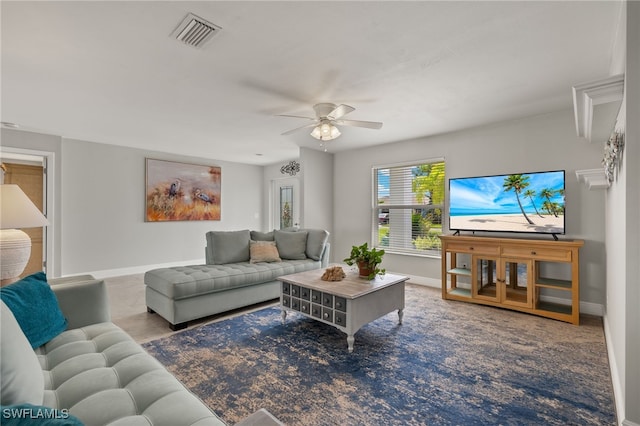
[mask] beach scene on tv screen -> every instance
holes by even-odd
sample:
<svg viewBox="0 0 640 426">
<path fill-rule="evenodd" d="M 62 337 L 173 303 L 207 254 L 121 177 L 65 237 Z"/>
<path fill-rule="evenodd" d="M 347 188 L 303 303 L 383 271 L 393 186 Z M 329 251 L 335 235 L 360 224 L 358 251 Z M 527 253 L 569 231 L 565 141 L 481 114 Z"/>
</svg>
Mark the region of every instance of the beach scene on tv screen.
<svg viewBox="0 0 640 426">
<path fill-rule="evenodd" d="M 449 204 L 450 230 L 498 231 L 515 232 L 564 233 L 565 196 L 564 189 L 564 171 L 546 172 L 466 178 L 450 179 Z"/>
</svg>

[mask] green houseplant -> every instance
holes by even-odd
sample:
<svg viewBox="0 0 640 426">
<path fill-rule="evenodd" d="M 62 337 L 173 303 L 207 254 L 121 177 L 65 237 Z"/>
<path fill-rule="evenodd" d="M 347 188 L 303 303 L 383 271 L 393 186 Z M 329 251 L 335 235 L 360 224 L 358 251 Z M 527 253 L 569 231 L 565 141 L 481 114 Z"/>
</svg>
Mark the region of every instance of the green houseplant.
<svg viewBox="0 0 640 426">
<path fill-rule="evenodd" d="M 349 257 L 343 260 L 347 265 L 351 266 L 355 264 L 359 267 L 359 276 L 370 280 L 374 279 L 376 275 L 383 274 L 387 271 L 378 267 L 378 265 L 382 262 L 382 258 L 386 251 L 376 249 L 375 247 L 369 248 L 366 242 L 359 246 L 353 246 Z"/>
</svg>

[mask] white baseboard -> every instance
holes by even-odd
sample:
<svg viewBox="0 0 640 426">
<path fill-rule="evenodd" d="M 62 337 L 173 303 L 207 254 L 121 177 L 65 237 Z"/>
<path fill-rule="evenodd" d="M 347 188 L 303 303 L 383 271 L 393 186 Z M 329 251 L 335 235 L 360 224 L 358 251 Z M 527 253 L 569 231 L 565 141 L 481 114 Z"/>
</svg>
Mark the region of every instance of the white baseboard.
<svg viewBox="0 0 640 426">
<path fill-rule="evenodd" d="M 436 288 L 441 288 L 441 280 L 437 279 L 407 274 L 395 272 L 389 272 L 397 275 L 403 275 L 409 277 L 409 283 L 419 285 Z"/>
<path fill-rule="evenodd" d="M 430 287 L 441 288 L 441 280 L 432 278 L 424 277 L 392 272 L 395 274 L 404 275 L 409 277 L 409 282 L 413 284 L 423 285 Z M 602 304 L 580 301 L 580 313 L 602 317 L 604 314 L 604 307 Z M 570 305 L 570 300 L 561 298 L 546 296 L 542 296 L 541 300 L 558 304 Z M 461 284 L 460 287 L 465 288 L 470 288 L 470 285 L 465 284 Z"/>
<path fill-rule="evenodd" d="M 580 301 L 580 314 L 586 314 L 596 316 L 603 317 L 604 313 L 604 305 L 595 303 Z M 541 296 L 540 300 L 557 304 L 566 305 L 570 305 L 570 300 L 568 299 L 546 296 Z"/>
<path fill-rule="evenodd" d="M 89 271 L 73 274 L 67 274 L 71 275 L 89 274 L 98 279 L 128 275 L 141 274 L 153 269 L 173 267 L 177 266 L 196 265 L 201 265 L 205 264 L 205 259 L 196 259 L 194 260 L 189 260 L 159 264 L 144 265 L 132 267 L 105 270 Z"/>
<path fill-rule="evenodd" d="M 615 355 L 613 351 L 614 344 L 611 340 L 611 333 L 610 324 L 606 314 L 603 317 L 604 332 L 610 370 L 614 395 L 614 402 L 616 406 L 616 411 L 619 424 L 626 426 L 639 426 L 636 424 L 624 419 L 625 411 L 624 401 L 620 377 Z"/>
</svg>

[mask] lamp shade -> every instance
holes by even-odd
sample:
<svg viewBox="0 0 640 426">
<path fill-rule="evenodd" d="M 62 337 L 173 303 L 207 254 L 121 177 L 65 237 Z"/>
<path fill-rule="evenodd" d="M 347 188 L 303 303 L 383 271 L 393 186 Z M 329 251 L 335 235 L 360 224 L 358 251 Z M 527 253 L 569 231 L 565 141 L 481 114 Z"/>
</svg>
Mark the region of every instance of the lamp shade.
<svg viewBox="0 0 640 426">
<path fill-rule="evenodd" d="M 27 196 L 16 184 L 2 184 L 0 187 L 0 229 L 6 229 L 27 228 L 40 227 L 48 225 L 48 221 L 46 218 Z"/>
</svg>

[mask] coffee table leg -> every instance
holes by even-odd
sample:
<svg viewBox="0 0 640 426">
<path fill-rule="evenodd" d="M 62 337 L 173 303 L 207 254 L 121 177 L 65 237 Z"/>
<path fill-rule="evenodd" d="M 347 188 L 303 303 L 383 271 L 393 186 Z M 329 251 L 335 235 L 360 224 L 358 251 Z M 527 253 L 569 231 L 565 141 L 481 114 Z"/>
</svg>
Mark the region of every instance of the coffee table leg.
<svg viewBox="0 0 640 426">
<path fill-rule="evenodd" d="M 403 323 L 403 319 L 404 311 L 403 309 L 399 309 L 398 312 L 399 320 L 399 324 L 401 324 Z"/>
<path fill-rule="evenodd" d="M 287 314 L 286 310 L 283 308 L 281 311 L 281 313 L 282 323 L 285 324 L 285 321 Z"/>
<path fill-rule="evenodd" d="M 354 339 L 354 335 L 348 335 L 347 338 L 348 348 L 348 352 L 353 352 L 355 337 Z"/>
</svg>

